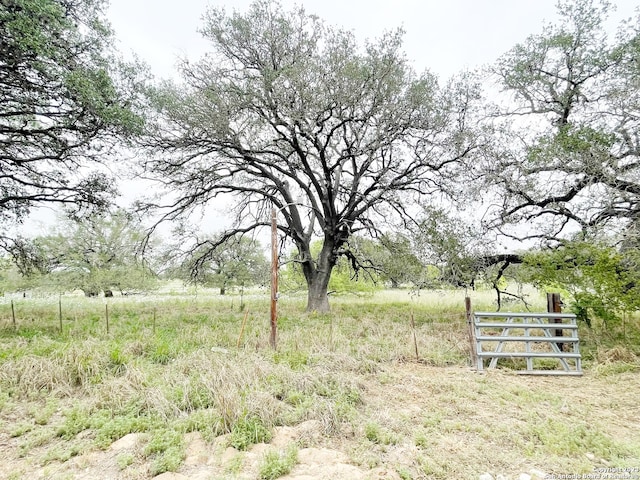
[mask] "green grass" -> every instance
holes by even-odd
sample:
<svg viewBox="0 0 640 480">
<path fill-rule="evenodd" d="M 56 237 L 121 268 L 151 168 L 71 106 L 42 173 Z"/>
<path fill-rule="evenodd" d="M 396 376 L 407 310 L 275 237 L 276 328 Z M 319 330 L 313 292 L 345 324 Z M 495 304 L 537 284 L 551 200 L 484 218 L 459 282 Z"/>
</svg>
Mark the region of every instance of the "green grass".
<svg viewBox="0 0 640 480">
<path fill-rule="evenodd" d="M 28 475 L 37 467 L 71 464 L 71 459 L 92 451 L 107 451 L 112 443 L 130 433 L 144 434 L 139 451 L 119 453 L 115 466 L 133 477 L 137 471 L 153 474 L 180 470 L 185 457 L 185 434 L 198 431 L 206 442 L 231 446 L 241 453 L 221 470 L 234 476 L 243 468 L 243 455 L 258 443 L 269 443 L 280 425 L 293 426 L 309 420 L 317 421 L 319 436 L 302 440 L 306 446 L 336 446 L 348 454 L 351 462 L 365 469 L 387 464 L 403 478 L 472 478 L 479 470 L 517 474 L 510 469 L 523 463 L 551 472 L 588 471 L 592 466 L 586 454 L 619 466 L 635 466 L 640 455 L 640 426 L 633 414 L 640 367 L 636 346 L 620 342 L 621 336 L 599 337 L 585 331 L 586 376 L 580 379 L 540 379 L 509 375 L 508 371 L 477 374 L 468 369 L 468 342 L 464 309 L 464 292 L 425 292 L 416 297 L 400 290 L 363 297 L 333 297 L 331 314 L 305 313 L 303 298 L 281 297 L 277 352 L 269 347 L 269 302 L 265 296 L 245 296 L 247 323 L 239 348 L 237 344 L 243 317 L 238 301 L 199 292 L 199 297 L 110 298 L 110 333 L 105 332 L 104 300 L 63 297 L 63 332 L 58 331 L 57 298 L 17 300 L 18 330 L 13 328 L 7 303 L 0 303 L 0 438 L 10 439 L 0 452 L 15 464 L 11 471 L 0 470 L 0 476 Z M 260 478 L 276 478 L 297 462 L 288 450 L 263 458 L 254 474 Z M 491 294 L 472 292 L 475 310 L 493 310 Z M 625 323 L 626 338 L 635 338 L 640 327 L 630 319 Z M 416 361 L 410 316 L 414 315 L 419 357 Z M 155 334 L 152 320 L 156 313 Z"/>
</svg>

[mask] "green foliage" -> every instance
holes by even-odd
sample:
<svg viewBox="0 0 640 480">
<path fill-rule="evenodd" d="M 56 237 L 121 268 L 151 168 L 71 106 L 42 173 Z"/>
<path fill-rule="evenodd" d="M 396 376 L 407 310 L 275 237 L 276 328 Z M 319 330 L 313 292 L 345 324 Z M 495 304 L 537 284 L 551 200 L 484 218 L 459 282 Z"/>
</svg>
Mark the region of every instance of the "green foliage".
<svg viewBox="0 0 640 480">
<path fill-rule="evenodd" d="M 215 245 L 215 240 L 204 241 L 200 247 L 189 253 L 188 258 L 176 269 L 169 274 L 199 285 L 219 288 L 222 295 L 226 292 L 228 288 L 237 286 L 244 287 L 259 285 L 267 282 L 270 274 L 269 266 L 260 243 L 244 236 L 239 236 L 231 238 L 219 245 Z"/>
<path fill-rule="evenodd" d="M 468 74 L 440 87 L 436 77 L 427 71 L 417 74 L 402 51 L 402 30 L 398 28 L 360 46 L 351 32 L 328 26 L 299 6 L 286 10 L 275 0 L 256 0 L 243 12 L 212 8 L 206 13 L 201 31 L 213 50 L 198 62 L 182 63 L 182 83 L 166 83 L 151 93 L 151 101 L 158 113 L 148 125 L 147 141 L 154 161 L 144 161 L 148 174 L 158 178 L 176 195 L 169 217 L 188 216 L 196 205 L 207 205 L 223 193 L 235 196 L 234 223 L 227 234 L 250 232 L 265 226 L 265 214 L 273 205 L 284 220 L 278 230 L 294 243 L 309 291 L 309 311 L 328 311 L 327 291 L 351 291 L 356 287 L 346 266 L 328 286 L 328 280 L 336 263 L 346 252 L 348 239 L 357 231 L 379 232 L 386 219 L 403 210 L 418 191 L 426 198 L 452 186 L 448 174 L 476 149 L 475 134 L 459 129 L 475 111 L 478 87 Z M 310 244 L 320 236 L 323 247 L 314 255 Z"/>
<path fill-rule="evenodd" d="M 52 202 L 69 205 L 77 211 L 86 206 L 105 207 L 114 192 L 113 183 L 99 168 L 83 168 L 100 164 L 119 140 L 141 130 L 142 119 L 136 112 L 139 86 L 138 67 L 122 63 L 114 51 L 112 34 L 104 18 L 105 0 L 81 0 L 70 2 L 58 0 L 4 0 L 0 6 L 0 42 L 2 73 L 0 81 L 0 155 L 2 159 L 3 181 L 0 187 L 0 220 L 21 220 L 33 205 Z"/>
<path fill-rule="evenodd" d="M 365 425 L 365 436 L 370 442 L 381 445 L 394 445 L 398 443 L 398 439 L 391 433 L 376 423 L 370 422 Z"/>
<path fill-rule="evenodd" d="M 156 277 L 149 267 L 148 260 L 138 254 L 145 235 L 142 225 L 129 214 L 122 210 L 118 210 L 110 214 L 98 214 L 78 219 L 69 218 L 61 219 L 52 234 L 33 239 L 32 244 L 36 252 L 38 273 L 26 276 L 34 279 L 33 283 L 44 289 L 69 291 L 77 289 L 82 290 L 86 296 L 93 296 L 112 289 L 124 292 L 147 290 L 155 285 Z"/>
<path fill-rule="evenodd" d="M 177 431 L 166 429 L 159 429 L 154 431 L 150 440 L 144 449 L 144 454 L 149 457 L 153 457 L 151 469 L 151 474 L 155 476 L 168 471 L 175 471 L 178 469 L 185 457 L 182 433 Z"/>
<path fill-rule="evenodd" d="M 488 225 L 501 226 L 502 231 L 512 235 L 541 239 L 567 239 L 578 229 L 592 233 L 594 227 L 622 231 L 638 217 L 638 150 L 631 139 L 639 127 L 637 111 L 640 107 L 638 92 L 639 71 L 637 67 L 639 30 L 637 18 L 620 23 L 614 37 L 607 23 L 613 4 L 607 0 L 560 0 L 558 4 L 558 19 L 513 48 L 500 58 L 492 70 L 508 98 L 503 107 L 495 107 L 506 115 L 505 123 L 496 128 L 492 151 L 483 173 L 487 181 L 484 192 L 498 187 L 501 191 L 499 205 L 484 217 Z M 505 224 L 527 226 L 523 229 L 505 228 Z M 582 302 L 593 303 L 591 298 Z"/>
<path fill-rule="evenodd" d="M 486 272 L 479 263 L 479 258 L 483 257 L 488 251 L 487 242 L 472 226 L 469 222 L 456 218 L 445 210 L 436 208 L 424 208 L 423 212 L 413 239 L 417 256 L 423 264 L 428 265 L 423 272 L 422 286 L 435 286 L 443 283 L 455 286 L 473 286 L 481 275 Z"/>
<path fill-rule="evenodd" d="M 348 241 L 349 253 L 359 268 L 366 272 L 368 270 L 370 276 L 379 282 L 385 282 L 396 288 L 402 285 L 421 286 L 426 283 L 425 276 L 429 277 L 425 267 L 415 254 L 414 249 L 409 238 L 399 233 L 382 235 L 377 241 L 367 239 L 362 237 L 354 236 Z"/>
<path fill-rule="evenodd" d="M 414 297 L 405 291 L 391 290 L 366 298 L 336 298 L 332 315 L 305 314 L 303 301 L 287 298 L 280 305 L 285 322 L 281 323 L 278 352 L 269 348 L 263 322 L 248 324 L 246 334 L 262 344 L 234 350 L 242 315 L 229 312 L 228 301 L 215 295 L 185 298 L 113 299 L 113 312 L 121 314 L 110 335 L 96 330 L 90 316 L 103 310 L 103 303 L 80 297 L 63 297 L 64 303 L 72 301 L 77 319 L 63 336 L 55 331 L 58 298 L 21 300 L 20 315 L 29 318 L 29 336 L 0 323 L 0 405 L 0 431 L 29 461 L 28 474 L 46 463 L 99 447 L 105 449 L 128 433 L 141 432 L 133 457 L 108 455 L 126 476 L 180 469 L 188 432 L 199 432 L 211 445 L 219 435 L 247 450 L 254 442 L 269 442 L 271 425 L 292 427 L 311 420 L 300 432 L 300 447 L 322 447 L 338 440 L 360 464 L 359 452 L 367 451 L 363 464 L 386 464 L 390 446 L 413 441 L 419 449 L 405 449 L 405 478 L 420 478 L 421 456 L 444 459 L 431 465 L 446 478 L 472 478 L 479 465 L 446 460 L 447 449 L 463 435 L 474 460 L 481 459 L 488 439 L 500 439 L 500 464 L 511 465 L 526 457 L 531 465 L 550 465 L 559 471 L 577 458 L 582 459 L 576 468 L 592 468 L 584 454 L 589 452 L 614 464 L 636 466 L 639 438 L 634 422 L 634 393 L 638 387 L 638 363 L 634 344 L 614 351 L 595 332 L 585 330 L 580 349 L 599 350 L 583 363 L 587 372 L 578 391 L 573 384 L 555 383 L 559 391 L 545 393 L 522 377 L 499 373 L 478 378 L 463 367 L 468 363 L 468 337 L 462 311 L 464 292 L 426 292 Z M 410 313 L 414 314 L 423 365 L 406 364 L 412 356 Z M 244 452 L 223 465 L 220 475 L 239 476 L 247 467 Z M 281 462 L 287 454 L 279 451 L 278 459 L 261 460 L 254 470 L 254 478 L 263 464 L 265 475 L 281 475 Z M 160 364 L 152 357 L 157 341 L 169 343 L 173 361 Z M 158 308 L 158 330 L 153 338 L 150 324 L 124 321 L 124 316 L 147 320 L 153 308 Z M 611 425 L 611 412 L 629 421 L 628 436 L 619 436 L 620 425 Z M 488 295 L 473 291 L 474 305 L 483 308 L 492 301 Z M 443 352 L 460 368 L 438 370 Z M 637 319 L 628 321 L 629 338 L 636 338 L 640 329 Z M 0 321 L 7 320 L 8 304 L 0 302 Z M 392 385 L 410 385 L 411 395 L 403 395 Z M 128 365 L 125 375 L 119 374 L 112 363 Z M 496 459 L 488 459 L 482 469 L 490 472 Z M 262 297 L 250 305 L 251 310 L 265 305 Z M 518 417 L 499 415 L 508 408 Z M 325 342 L 331 326 L 333 344 Z M 225 352 L 210 349 L 215 345 L 227 347 Z M 398 409 L 375 408 L 393 403 Z M 479 406 L 490 411 L 477 415 Z M 521 412 L 534 412 L 530 420 Z M 543 300 L 532 308 L 539 311 Z"/>
<path fill-rule="evenodd" d="M 285 452 L 270 451 L 266 453 L 259 466 L 259 478 L 262 480 L 274 480 L 291 472 L 291 471 L 297 462 L 298 450 L 295 445 L 290 445 Z"/>
<path fill-rule="evenodd" d="M 378 274 L 374 270 L 360 269 L 356 270 L 350 262 L 343 257 L 338 260 L 336 265 L 332 271 L 328 287 L 328 291 L 333 294 L 369 294 L 382 288 Z M 290 260 L 279 270 L 280 282 L 280 291 L 297 291 L 306 289 L 306 282 L 300 265 L 297 261 L 298 255 L 297 249 L 290 254 Z M 311 244 L 311 254 L 317 256 L 320 252 L 322 248 L 322 240 L 317 240 Z"/>
<path fill-rule="evenodd" d="M 131 413 L 124 415 L 113 415 L 109 412 L 101 411 L 103 412 L 96 412 L 92 417 L 92 427 L 97 429 L 96 442 L 97 446 L 101 448 L 106 448 L 115 441 L 130 433 L 143 432 L 147 431 L 156 425 L 157 428 L 157 422 L 152 418 L 145 416 L 141 416 Z"/>
<path fill-rule="evenodd" d="M 573 312 L 590 326 L 593 317 L 598 318 L 607 323 L 618 322 L 623 312 L 637 311 L 640 307 L 640 279 L 638 271 L 635 267 L 637 251 L 621 252 L 610 246 L 597 242 L 573 241 L 563 243 L 560 247 L 531 253 L 525 255 L 525 267 L 530 281 L 546 291 L 560 291 L 567 295 Z"/>
<path fill-rule="evenodd" d="M 64 414 L 64 421 L 62 425 L 58 427 L 56 432 L 58 436 L 66 440 L 70 440 L 79 433 L 91 427 L 92 423 L 90 413 L 85 409 L 78 406 L 73 407 Z"/>
<path fill-rule="evenodd" d="M 239 450 L 246 450 L 252 445 L 258 443 L 268 443 L 272 436 L 272 432 L 263 423 L 260 418 L 253 416 L 243 416 L 234 423 L 231 429 L 229 440 L 229 445 Z"/>
<path fill-rule="evenodd" d="M 530 448 L 542 448 L 547 453 L 555 455 L 572 456 L 585 451 L 604 459 L 615 460 L 629 456 L 631 452 L 616 441 L 586 423 L 575 423 L 552 419 L 543 420 L 536 418 L 529 422 L 529 431 L 533 444 Z"/>
</svg>

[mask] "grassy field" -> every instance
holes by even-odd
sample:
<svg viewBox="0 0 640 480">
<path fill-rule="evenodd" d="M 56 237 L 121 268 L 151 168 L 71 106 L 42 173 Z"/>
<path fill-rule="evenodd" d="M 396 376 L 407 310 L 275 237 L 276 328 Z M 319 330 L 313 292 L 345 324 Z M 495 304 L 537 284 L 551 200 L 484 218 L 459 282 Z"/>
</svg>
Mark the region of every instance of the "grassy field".
<svg viewBox="0 0 640 480">
<path fill-rule="evenodd" d="M 0 478 L 105 478 L 144 479 L 173 470 L 193 479 L 351 478 L 472 479 L 489 472 L 494 478 L 542 478 L 546 474 L 584 474 L 607 468 L 629 470 L 628 478 L 640 478 L 640 376 L 638 320 L 627 319 L 622 333 L 581 330 L 585 375 L 578 378 L 521 376 L 506 368 L 479 374 L 469 367 L 469 348 L 464 311 L 464 292 L 427 292 L 415 297 L 407 292 L 381 292 L 365 297 L 333 298 L 331 314 L 304 313 L 304 299 L 284 296 L 279 303 L 278 351 L 269 348 L 268 299 L 263 295 L 246 295 L 242 311 L 239 296 L 221 297 L 202 290 L 196 296 L 172 295 L 105 299 L 61 297 L 63 329 L 60 333 L 59 298 L 14 299 L 15 329 L 9 299 L 0 304 L 0 459 Z M 474 310 L 494 310 L 490 293 L 471 292 Z M 545 306 L 541 298 L 533 303 L 540 312 Z M 303 476 L 315 465 L 317 476 Z M 122 439 L 134 439 L 134 443 L 123 448 Z"/>
</svg>

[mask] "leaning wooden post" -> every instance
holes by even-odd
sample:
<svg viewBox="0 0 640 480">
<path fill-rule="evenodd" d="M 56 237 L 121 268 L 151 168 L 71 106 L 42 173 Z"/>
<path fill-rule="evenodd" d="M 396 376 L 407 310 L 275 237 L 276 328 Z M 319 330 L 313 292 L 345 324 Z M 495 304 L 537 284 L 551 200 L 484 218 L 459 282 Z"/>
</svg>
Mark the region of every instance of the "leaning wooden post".
<svg viewBox="0 0 640 480">
<path fill-rule="evenodd" d="M 60 332 L 63 333 L 63 325 L 62 314 L 62 310 L 61 295 L 59 298 L 59 307 L 58 311 L 59 315 L 59 322 Z"/>
<path fill-rule="evenodd" d="M 413 339 L 414 347 L 416 358 L 416 362 L 420 363 L 419 362 L 419 353 L 417 341 L 416 329 L 415 325 L 414 314 L 412 310 L 410 317 Z"/>
<path fill-rule="evenodd" d="M 560 294 L 556 293 L 547 293 L 547 309 L 548 313 L 562 313 Z M 563 331 L 561 328 L 555 330 L 555 337 L 563 337 Z M 559 324 L 563 323 L 562 319 L 558 318 L 553 319 L 553 323 Z M 558 347 L 561 352 L 564 351 L 564 343 L 557 343 Z"/>
<path fill-rule="evenodd" d="M 11 300 L 11 305 L 12 321 L 14 329 L 17 329 L 16 317 L 15 313 L 15 309 L 13 300 Z"/>
<path fill-rule="evenodd" d="M 105 309 L 106 327 L 106 333 L 109 334 L 109 317 L 108 304 L 105 304 Z"/>
<path fill-rule="evenodd" d="M 471 301 L 470 297 L 465 297 L 465 306 L 467 323 L 470 343 L 470 355 L 472 366 L 477 365 L 476 344 L 475 333 L 475 327 L 473 323 L 473 318 L 471 306 Z"/>
<path fill-rule="evenodd" d="M 239 349 L 244 332 L 247 320 L 249 314 L 249 310 L 247 309 L 246 311 L 242 322 L 240 331 L 239 336 L 237 342 L 237 348 Z"/>
</svg>

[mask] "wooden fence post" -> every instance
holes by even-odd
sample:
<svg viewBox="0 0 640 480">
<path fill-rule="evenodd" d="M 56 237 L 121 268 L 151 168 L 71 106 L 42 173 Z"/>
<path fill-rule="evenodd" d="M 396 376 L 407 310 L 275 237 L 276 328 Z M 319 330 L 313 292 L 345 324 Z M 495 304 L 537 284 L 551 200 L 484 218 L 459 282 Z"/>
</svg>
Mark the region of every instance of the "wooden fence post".
<svg viewBox="0 0 640 480">
<path fill-rule="evenodd" d="M 562 311 L 561 304 L 562 306 L 560 295 L 559 293 L 547 293 L 547 309 L 548 313 L 561 313 Z M 563 337 L 563 329 L 555 329 L 555 337 Z M 558 347 L 561 352 L 564 351 L 564 343 L 557 343 Z M 562 324 L 562 319 L 557 318 L 553 319 L 553 323 Z"/>
<path fill-rule="evenodd" d="M 11 300 L 11 306 L 12 320 L 14 329 L 17 329 L 16 317 L 15 313 L 15 309 L 13 300 Z"/>
<path fill-rule="evenodd" d="M 470 297 L 465 297 L 465 306 L 468 329 L 470 344 L 470 351 L 471 365 L 473 366 L 477 365 L 476 344 L 475 331 L 475 327 L 473 323 L 473 318 L 471 305 L 471 301 Z"/>
</svg>

